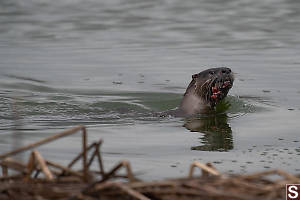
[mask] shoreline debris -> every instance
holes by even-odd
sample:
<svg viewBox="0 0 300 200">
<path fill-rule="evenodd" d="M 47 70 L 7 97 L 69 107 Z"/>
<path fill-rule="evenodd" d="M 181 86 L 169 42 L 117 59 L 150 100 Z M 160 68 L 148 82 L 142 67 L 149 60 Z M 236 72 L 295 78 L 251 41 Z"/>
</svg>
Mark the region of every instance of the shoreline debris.
<svg viewBox="0 0 300 200">
<path fill-rule="evenodd" d="M 300 176 L 293 175 L 281 170 L 270 170 L 247 175 L 229 175 L 220 173 L 211 163 L 204 164 L 196 161 L 192 163 L 188 176 L 183 178 L 177 178 L 158 181 L 142 181 L 137 179 L 134 175 L 131 169 L 130 163 L 126 161 L 121 161 L 109 170 L 105 172 L 100 150 L 102 139 L 87 146 L 87 132 L 85 126 L 78 126 L 41 140 L 32 144 L 27 145 L 7 153 L 0 155 L 0 164 L 2 171 L 2 175 L 0 178 L 0 199 L 6 200 L 13 199 L 30 199 L 45 200 L 49 199 L 68 200 L 122 199 L 155 200 L 191 200 L 196 199 L 221 200 L 247 200 L 268 199 L 273 200 L 285 198 L 285 184 L 300 183 Z M 45 159 L 39 152 L 36 147 L 79 132 L 82 134 L 82 150 L 67 166 Z M 32 150 L 26 163 L 14 159 L 10 156 L 29 150 Z M 93 171 L 91 167 L 96 158 L 99 168 Z M 82 162 L 82 169 L 73 169 L 73 166 L 80 161 Z M 201 176 L 195 176 L 194 172 L 197 168 L 201 169 Z M 119 170 L 123 168 L 126 170 L 126 175 L 122 175 L 118 174 Z M 276 179 L 267 178 L 275 175 L 280 178 Z"/>
</svg>

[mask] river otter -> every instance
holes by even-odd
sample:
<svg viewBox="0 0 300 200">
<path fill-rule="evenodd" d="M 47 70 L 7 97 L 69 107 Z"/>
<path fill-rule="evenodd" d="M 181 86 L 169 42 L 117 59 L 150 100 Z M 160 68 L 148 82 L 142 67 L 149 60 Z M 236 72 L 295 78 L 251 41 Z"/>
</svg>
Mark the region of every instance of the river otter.
<svg viewBox="0 0 300 200">
<path fill-rule="evenodd" d="M 182 116 L 189 116 L 197 114 L 204 114 L 215 108 L 216 104 L 226 97 L 229 91 L 233 85 L 234 77 L 232 72 L 230 68 L 224 67 L 218 68 L 211 68 L 203 71 L 197 74 L 192 75 L 192 80 L 188 86 L 178 109 L 172 111 L 168 113 L 169 115 Z"/>
</svg>

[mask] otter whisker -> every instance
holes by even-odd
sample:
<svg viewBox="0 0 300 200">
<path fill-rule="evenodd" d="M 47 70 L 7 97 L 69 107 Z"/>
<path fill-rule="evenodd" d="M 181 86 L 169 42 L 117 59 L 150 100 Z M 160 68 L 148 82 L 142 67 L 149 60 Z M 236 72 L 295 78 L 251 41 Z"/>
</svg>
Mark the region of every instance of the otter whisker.
<svg viewBox="0 0 300 200">
<path fill-rule="evenodd" d="M 201 86 L 201 90 L 203 86 L 207 83 L 211 81 L 211 79 L 208 79 L 208 80 L 204 82 Z"/>
<path fill-rule="evenodd" d="M 202 91 L 205 91 L 203 89 L 204 85 L 205 85 L 212 80 L 210 79 L 206 80 L 202 85 L 198 86 L 196 82 L 195 85 L 194 93 L 199 93 L 200 95 Z M 198 88 L 198 87 L 200 87 L 199 91 Z M 207 87 L 204 88 L 207 89 Z"/>
</svg>

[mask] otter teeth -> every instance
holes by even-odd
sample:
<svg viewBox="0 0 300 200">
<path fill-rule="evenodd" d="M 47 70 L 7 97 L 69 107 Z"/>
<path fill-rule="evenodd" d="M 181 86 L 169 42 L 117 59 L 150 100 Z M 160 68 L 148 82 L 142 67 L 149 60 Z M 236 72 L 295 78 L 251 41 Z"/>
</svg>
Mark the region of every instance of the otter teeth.
<svg viewBox="0 0 300 200">
<path fill-rule="evenodd" d="M 213 95 L 212 93 L 211 98 L 213 99 L 217 99 L 219 94 L 222 92 L 218 89 L 219 88 L 215 86 L 213 87 L 212 88 Z"/>
<path fill-rule="evenodd" d="M 222 86 L 222 88 L 225 88 L 231 85 L 230 81 L 225 81 Z"/>
<path fill-rule="evenodd" d="M 212 91 L 213 93 L 217 93 L 218 91 L 218 89 L 215 85 L 213 88 L 212 86 Z"/>
</svg>

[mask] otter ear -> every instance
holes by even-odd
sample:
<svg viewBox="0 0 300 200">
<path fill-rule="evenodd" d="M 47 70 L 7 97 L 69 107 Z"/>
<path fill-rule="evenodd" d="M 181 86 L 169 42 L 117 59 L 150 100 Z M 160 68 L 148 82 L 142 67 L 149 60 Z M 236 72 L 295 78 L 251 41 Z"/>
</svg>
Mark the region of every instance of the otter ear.
<svg viewBox="0 0 300 200">
<path fill-rule="evenodd" d="M 199 74 L 194 74 L 193 76 L 192 74 L 192 79 L 194 79 L 198 78 Z"/>
</svg>

